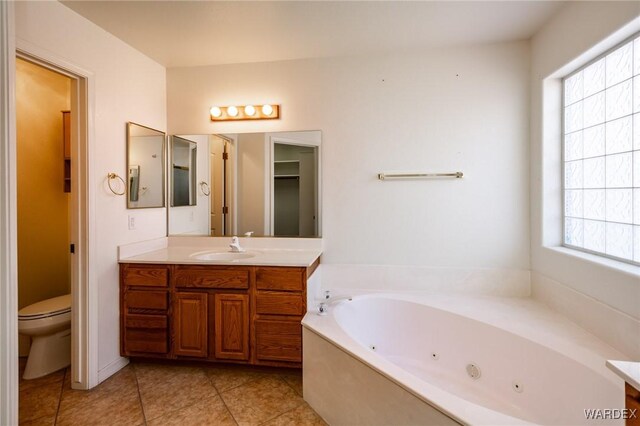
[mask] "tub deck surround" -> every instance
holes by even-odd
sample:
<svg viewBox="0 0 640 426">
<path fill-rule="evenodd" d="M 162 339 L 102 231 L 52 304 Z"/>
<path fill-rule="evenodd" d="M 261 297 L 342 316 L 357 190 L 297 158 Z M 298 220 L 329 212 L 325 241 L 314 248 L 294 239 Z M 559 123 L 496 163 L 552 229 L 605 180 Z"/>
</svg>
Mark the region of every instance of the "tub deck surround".
<svg viewBox="0 0 640 426">
<path fill-rule="evenodd" d="M 271 266 L 309 267 L 319 258 L 322 252 L 322 240 L 317 238 L 240 238 L 240 245 L 254 257 L 229 260 L 201 260 L 192 255 L 208 251 L 227 252 L 231 241 L 231 237 L 168 237 L 148 241 L 121 246 L 119 250 L 119 263 L 177 264 Z"/>
<path fill-rule="evenodd" d="M 624 381 L 604 366 L 607 359 L 626 359 L 625 356 L 549 308 L 528 298 L 470 297 L 412 292 L 393 294 L 374 294 L 343 289 L 341 294 L 355 295 L 353 301 L 335 304 L 327 317 L 309 312 L 304 319 L 304 398 L 330 423 L 379 423 L 375 409 L 363 410 L 357 418 L 339 403 L 341 392 L 360 393 L 354 384 L 381 383 L 380 376 L 387 384 L 401 388 L 414 399 L 405 396 L 402 400 L 408 403 L 402 410 L 422 409 L 415 401 L 464 424 L 584 424 L 584 408 L 624 408 Z M 464 369 L 469 364 L 477 364 L 481 373 L 479 380 L 473 380 Z M 331 413 L 322 400 L 337 398 Z M 376 391 L 369 389 L 366 396 L 375 402 Z M 363 367 L 369 371 L 370 378 L 359 378 Z M 322 352 L 330 354 L 331 362 L 321 360 Z M 360 361 L 357 368 L 350 364 L 353 360 Z M 385 387 L 384 393 L 396 391 Z M 622 424 L 615 421 L 603 424 Z"/>
<path fill-rule="evenodd" d="M 610 369 L 628 383 L 640 391 L 640 362 L 636 362 L 615 360 L 608 360 L 606 364 L 609 369 Z"/>
</svg>

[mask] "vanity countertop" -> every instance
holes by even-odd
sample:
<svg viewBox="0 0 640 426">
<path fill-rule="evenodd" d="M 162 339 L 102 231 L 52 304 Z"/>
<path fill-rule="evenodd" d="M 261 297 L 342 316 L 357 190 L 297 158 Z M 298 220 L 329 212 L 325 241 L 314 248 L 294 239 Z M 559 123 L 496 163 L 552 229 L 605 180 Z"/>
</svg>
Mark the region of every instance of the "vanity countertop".
<svg viewBox="0 0 640 426">
<path fill-rule="evenodd" d="M 613 371 L 622 378 L 628 383 L 636 389 L 640 390 L 640 362 L 625 361 L 615 360 L 608 360 L 606 363 L 607 367 Z"/>
<path fill-rule="evenodd" d="M 231 254 L 229 247 L 230 238 L 176 238 L 169 237 L 119 247 L 119 263 L 178 264 L 246 266 L 271 266 L 310 267 L 322 254 L 321 240 L 268 239 L 251 239 L 241 238 L 240 243 L 246 251 L 238 254 Z"/>
</svg>

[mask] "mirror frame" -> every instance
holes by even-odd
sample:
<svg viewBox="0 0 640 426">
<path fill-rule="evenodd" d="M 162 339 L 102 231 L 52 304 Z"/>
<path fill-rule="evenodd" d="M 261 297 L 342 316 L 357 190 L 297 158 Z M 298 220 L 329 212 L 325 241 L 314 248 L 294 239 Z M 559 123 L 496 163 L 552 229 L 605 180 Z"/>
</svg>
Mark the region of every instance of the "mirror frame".
<svg viewBox="0 0 640 426">
<path fill-rule="evenodd" d="M 166 151 L 167 147 L 166 138 L 166 133 L 156 129 L 133 122 L 126 122 L 126 168 L 127 172 L 126 181 L 126 197 L 127 209 L 139 209 L 162 208 L 166 208 L 166 181 L 167 181 L 165 172 L 166 166 Z M 133 125 L 140 127 L 162 134 L 163 139 L 161 152 L 162 158 L 161 157 L 162 180 L 162 201 L 161 205 L 149 206 L 131 206 L 130 195 L 129 170 L 132 165 L 130 156 L 131 148 L 131 126 Z"/>
</svg>

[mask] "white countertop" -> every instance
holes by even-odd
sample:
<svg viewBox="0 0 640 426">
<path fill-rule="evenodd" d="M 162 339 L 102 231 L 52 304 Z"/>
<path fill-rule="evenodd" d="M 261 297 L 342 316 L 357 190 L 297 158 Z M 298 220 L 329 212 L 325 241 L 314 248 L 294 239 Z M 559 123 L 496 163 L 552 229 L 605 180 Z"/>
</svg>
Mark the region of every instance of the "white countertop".
<svg viewBox="0 0 640 426">
<path fill-rule="evenodd" d="M 231 238 L 174 238 L 170 237 L 122 246 L 119 249 L 119 263 L 179 264 L 269 266 L 309 267 L 322 255 L 321 240 L 309 240 L 276 239 L 241 238 L 240 242 L 246 253 L 253 255 L 252 257 L 229 260 L 202 260 L 194 256 L 205 252 L 226 253 L 230 252 L 228 245 Z"/>
<path fill-rule="evenodd" d="M 618 375 L 626 381 L 629 384 L 638 390 L 640 390 L 640 362 L 625 361 L 617 360 L 608 360 L 606 363 L 607 367 Z"/>
<path fill-rule="evenodd" d="M 191 256 L 195 253 L 207 252 L 200 247 L 168 247 L 135 256 L 124 258 L 118 261 L 122 263 L 178 264 L 224 265 L 278 266 L 301 267 L 310 267 L 321 254 L 319 250 L 281 249 L 271 249 L 247 250 L 246 253 L 255 255 L 255 257 L 230 260 L 201 260 Z M 213 248 L 212 252 L 222 252 Z"/>
</svg>

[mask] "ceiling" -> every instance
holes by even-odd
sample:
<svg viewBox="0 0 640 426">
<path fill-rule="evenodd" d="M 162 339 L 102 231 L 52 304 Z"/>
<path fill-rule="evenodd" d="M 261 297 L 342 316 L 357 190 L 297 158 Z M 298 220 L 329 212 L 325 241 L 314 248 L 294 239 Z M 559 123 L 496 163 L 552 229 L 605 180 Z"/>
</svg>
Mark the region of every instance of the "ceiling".
<svg viewBox="0 0 640 426">
<path fill-rule="evenodd" d="M 300 1 L 289 2 L 269 1 L 246 2 L 240 1 L 62 1 L 65 5 L 165 66 L 171 67 L 271 61 L 391 52 L 422 48 L 487 43 L 528 39 L 562 6 L 564 2 L 539 1 L 441 1 L 421 2 L 374 1 L 370 2 Z"/>
</svg>

